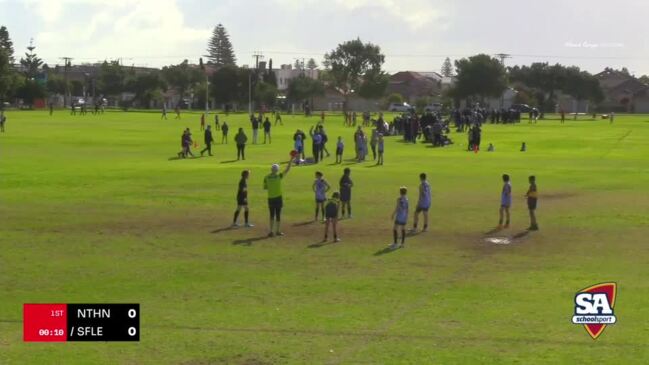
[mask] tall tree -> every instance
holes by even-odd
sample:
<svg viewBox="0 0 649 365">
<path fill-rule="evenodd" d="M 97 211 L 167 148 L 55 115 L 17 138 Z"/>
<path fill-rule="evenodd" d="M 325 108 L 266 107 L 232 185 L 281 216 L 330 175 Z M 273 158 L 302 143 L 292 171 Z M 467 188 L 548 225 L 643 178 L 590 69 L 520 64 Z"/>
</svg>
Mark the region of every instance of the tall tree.
<svg viewBox="0 0 649 365">
<path fill-rule="evenodd" d="M 294 66 L 295 69 L 298 70 L 304 70 L 304 62 L 300 59 L 295 59 Z"/>
<path fill-rule="evenodd" d="M 306 68 L 312 71 L 318 68 L 318 65 L 314 58 L 310 58 L 307 63 L 306 67 L 308 67 Z"/>
<path fill-rule="evenodd" d="M 210 94 L 217 103 L 230 103 L 238 101 L 239 97 L 242 93 L 239 89 L 245 88 L 247 93 L 247 78 L 245 86 L 240 83 L 239 70 L 236 66 L 231 65 L 227 65 L 220 68 L 213 73 L 210 80 Z"/>
<path fill-rule="evenodd" d="M 13 44 L 10 38 L 8 30 L 5 26 L 0 26 L 0 50 L 4 50 L 9 60 L 9 64 L 11 65 L 15 62 L 14 57 L 14 51 Z"/>
<path fill-rule="evenodd" d="M 149 108 L 152 101 L 162 101 L 163 97 L 162 93 L 166 90 L 167 86 L 158 71 L 138 75 L 128 81 L 127 89 L 135 93 L 135 100 L 139 102 L 141 107 Z"/>
<path fill-rule="evenodd" d="M 649 77 L 648 75 L 644 75 L 640 77 L 639 80 L 640 81 L 645 84 L 649 85 Z"/>
<path fill-rule="evenodd" d="M 46 89 L 49 94 L 59 94 L 63 95 L 67 90 L 65 78 L 63 76 L 49 72 L 46 84 Z"/>
<path fill-rule="evenodd" d="M 443 63 L 441 69 L 441 75 L 445 77 L 452 77 L 454 72 L 453 65 L 449 57 L 446 57 L 446 58 Z"/>
<path fill-rule="evenodd" d="M 163 77 L 169 85 L 176 88 L 181 96 L 184 97 L 187 92 L 203 81 L 205 77 L 200 69 L 190 66 L 187 60 L 184 60 L 183 62 L 177 65 L 166 66 L 162 70 Z"/>
<path fill-rule="evenodd" d="M 208 43 L 207 54 L 206 56 L 211 64 L 219 66 L 232 65 L 236 65 L 236 59 L 231 42 L 230 41 L 229 36 L 225 28 L 222 24 L 218 24 L 214 29 L 211 37 Z"/>
<path fill-rule="evenodd" d="M 278 92 L 277 88 L 273 85 L 262 81 L 257 83 L 253 91 L 253 95 L 254 99 L 257 103 L 259 108 L 263 103 L 268 107 L 274 106 Z"/>
<path fill-rule="evenodd" d="M 36 81 L 32 79 L 26 79 L 23 84 L 16 89 L 16 96 L 22 100 L 27 105 L 33 105 L 34 101 L 35 100 L 46 96 L 46 92 L 45 88 Z"/>
<path fill-rule="evenodd" d="M 30 80 L 36 77 L 43 62 L 34 52 L 35 48 L 36 48 L 33 44 L 33 38 L 27 48 L 28 52 L 25 53 L 25 58 L 21 58 L 20 63 L 24 70 L 25 77 Z"/>
<path fill-rule="evenodd" d="M 488 55 L 482 54 L 455 61 L 456 74 L 456 82 L 453 91 L 454 96 L 461 99 L 476 96 L 481 98 L 490 97 L 497 97 L 501 96 L 507 86 L 506 75 L 505 68 L 499 60 Z"/>
<path fill-rule="evenodd" d="M 112 61 L 110 62 L 104 61 L 100 67 L 98 87 L 101 92 L 106 95 L 117 95 L 124 91 L 126 81 L 127 73 L 123 66 L 120 65 L 118 61 Z"/>
<path fill-rule="evenodd" d="M 369 43 L 363 43 L 360 39 L 356 39 L 339 44 L 337 48 L 326 54 L 324 64 L 328 64 L 331 70 L 327 73 L 330 83 L 342 93 L 346 101 L 345 108 L 347 107 L 349 96 L 353 93 L 358 92 L 360 96 L 369 97 L 378 97 L 382 96 L 387 86 L 387 77 L 381 68 L 386 57 L 382 54 L 379 46 Z"/>
<path fill-rule="evenodd" d="M 573 66 L 566 69 L 565 84 L 562 90 L 573 97 L 578 101 L 588 100 L 595 103 L 599 103 L 605 98 L 599 82 L 596 77 L 585 71 L 580 70 L 579 67 Z"/>
<path fill-rule="evenodd" d="M 288 85 L 287 96 L 291 101 L 298 102 L 310 99 L 314 97 L 324 95 L 325 91 L 324 83 L 319 80 L 315 80 L 304 75 L 301 75 L 290 80 Z"/>
<path fill-rule="evenodd" d="M 8 52 L 4 49 L 0 49 L 0 110 L 4 105 L 2 104 L 7 97 L 11 89 L 11 85 L 13 80 L 13 73 L 11 65 L 9 59 Z"/>
</svg>

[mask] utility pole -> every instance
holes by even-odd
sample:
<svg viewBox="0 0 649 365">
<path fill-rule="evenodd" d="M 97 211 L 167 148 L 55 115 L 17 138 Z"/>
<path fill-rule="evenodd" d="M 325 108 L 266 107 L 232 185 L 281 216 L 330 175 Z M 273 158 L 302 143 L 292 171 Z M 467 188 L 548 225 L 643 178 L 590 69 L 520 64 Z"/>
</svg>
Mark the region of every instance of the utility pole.
<svg viewBox="0 0 649 365">
<path fill-rule="evenodd" d="M 494 55 L 499 58 L 502 66 L 505 67 L 505 60 L 512 57 L 510 56 L 512 55 L 504 53 L 501 53 Z M 500 104 L 501 109 L 504 108 L 504 92 L 502 96 L 501 95 L 501 100 Z"/>
<path fill-rule="evenodd" d="M 252 96 L 251 98 L 252 92 L 252 88 L 251 84 L 252 78 L 252 71 L 249 70 L 249 107 L 248 114 L 251 115 L 252 113 Z"/>
<path fill-rule="evenodd" d="M 72 57 L 62 57 L 61 58 L 64 62 L 64 75 L 65 85 L 64 104 L 64 108 L 67 107 L 68 102 L 70 101 L 71 97 L 69 94 L 70 92 L 69 88 L 68 71 L 71 66 Z"/>
<path fill-rule="evenodd" d="M 264 59 L 264 54 L 260 51 L 255 51 L 252 56 L 255 60 L 255 66 L 254 70 L 250 70 L 249 75 L 249 114 L 252 114 L 252 74 L 254 73 L 256 78 L 260 77 L 259 76 L 259 61 Z"/>
<path fill-rule="evenodd" d="M 259 67 L 259 61 L 264 59 L 264 54 L 259 51 L 255 51 L 253 54 L 253 58 L 255 58 L 255 69 L 258 69 Z"/>
<path fill-rule="evenodd" d="M 495 54 L 495 56 L 499 58 L 502 65 L 505 66 L 505 60 L 509 58 L 511 58 L 511 56 L 510 54 L 500 53 L 499 54 Z"/>
<path fill-rule="evenodd" d="M 205 65 L 204 65 L 202 57 L 199 60 L 200 67 L 202 71 L 203 71 L 205 75 L 206 82 L 205 99 L 206 97 L 205 104 L 205 119 L 207 119 L 209 112 L 209 80 L 208 73 L 207 73 Z"/>
</svg>

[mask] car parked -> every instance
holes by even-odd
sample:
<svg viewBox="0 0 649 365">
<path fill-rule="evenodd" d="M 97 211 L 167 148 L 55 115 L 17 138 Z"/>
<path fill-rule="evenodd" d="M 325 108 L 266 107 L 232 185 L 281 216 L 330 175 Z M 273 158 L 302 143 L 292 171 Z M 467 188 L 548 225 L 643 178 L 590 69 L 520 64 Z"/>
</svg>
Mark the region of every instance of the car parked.
<svg viewBox="0 0 649 365">
<path fill-rule="evenodd" d="M 414 110 L 414 108 L 410 105 L 409 104 L 404 102 L 405 103 L 391 103 L 387 109 L 391 112 L 410 112 Z"/>
</svg>

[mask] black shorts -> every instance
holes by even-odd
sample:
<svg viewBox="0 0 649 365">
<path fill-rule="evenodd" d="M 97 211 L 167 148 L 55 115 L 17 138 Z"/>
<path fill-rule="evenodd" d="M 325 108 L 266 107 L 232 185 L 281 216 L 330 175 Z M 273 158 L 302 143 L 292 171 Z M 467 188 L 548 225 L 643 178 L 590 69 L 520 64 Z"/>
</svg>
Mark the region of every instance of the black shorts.
<svg viewBox="0 0 649 365">
<path fill-rule="evenodd" d="M 338 209 L 336 205 L 329 205 L 325 207 L 325 217 L 329 219 L 334 219 L 338 217 Z"/>
<path fill-rule="evenodd" d="M 282 197 L 278 197 L 274 198 L 269 198 L 268 201 L 269 208 L 282 208 L 283 206 L 283 202 Z"/>
<path fill-rule="evenodd" d="M 320 199 L 316 198 L 315 201 L 317 203 L 323 203 L 327 200 L 325 199 Z"/>
<path fill-rule="evenodd" d="M 237 205 L 240 206 L 247 206 L 248 204 L 247 197 L 243 197 L 239 196 L 237 198 Z"/>
<path fill-rule="evenodd" d="M 531 210 L 536 210 L 537 206 L 537 199 L 535 198 L 528 198 L 527 201 L 528 209 Z"/>
</svg>

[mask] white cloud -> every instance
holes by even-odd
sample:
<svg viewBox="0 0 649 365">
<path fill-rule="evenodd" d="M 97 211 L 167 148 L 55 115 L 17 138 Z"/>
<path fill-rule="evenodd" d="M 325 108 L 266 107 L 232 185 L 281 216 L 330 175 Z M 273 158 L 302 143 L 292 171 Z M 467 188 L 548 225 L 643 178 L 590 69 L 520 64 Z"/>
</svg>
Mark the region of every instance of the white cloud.
<svg viewBox="0 0 649 365">
<path fill-rule="evenodd" d="M 429 25 L 435 20 L 441 17 L 442 13 L 441 9 L 436 7 L 434 2 L 423 0 L 336 0 L 337 5 L 350 10 L 357 10 L 370 7 L 380 7 L 386 12 L 405 22 L 411 29 L 416 30 L 420 29 L 425 26 Z"/>
<path fill-rule="evenodd" d="M 279 6 L 283 6 L 289 9 L 298 10 L 318 11 L 319 6 L 334 7 L 347 12 L 352 12 L 365 10 L 369 12 L 375 9 L 380 9 L 385 14 L 381 14 L 381 18 L 388 26 L 392 19 L 398 19 L 403 22 L 412 30 L 418 30 L 430 25 L 435 21 L 443 17 L 444 13 L 442 5 L 448 2 L 444 0 L 440 1 L 422 0 L 336 0 L 330 1 L 325 4 L 316 0 L 274 0 Z M 367 21 L 367 19 L 359 18 L 358 21 Z"/>
<path fill-rule="evenodd" d="M 110 1 L 100 0 L 65 0 L 59 3 L 61 10 L 53 15 L 46 14 L 40 10 L 36 13 L 45 21 L 35 38 L 41 54 L 51 59 L 65 55 L 77 58 L 77 62 L 88 62 L 105 59 L 125 58 L 124 63 L 130 62 L 129 58 L 137 58 L 137 63 L 160 63 L 155 60 L 164 59 L 163 63 L 178 62 L 182 59 L 173 60 L 174 56 L 189 56 L 194 54 L 197 47 L 203 48 L 210 34 L 210 28 L 193 28 L 186 23 L 182 12 L 176 0 L 148 0 L 134 1 L 114 0 Z M 34 5 L 47 7 L 50 1 L 33 0 Z"/>
</svg>

